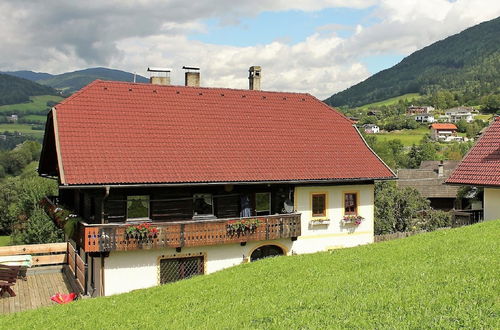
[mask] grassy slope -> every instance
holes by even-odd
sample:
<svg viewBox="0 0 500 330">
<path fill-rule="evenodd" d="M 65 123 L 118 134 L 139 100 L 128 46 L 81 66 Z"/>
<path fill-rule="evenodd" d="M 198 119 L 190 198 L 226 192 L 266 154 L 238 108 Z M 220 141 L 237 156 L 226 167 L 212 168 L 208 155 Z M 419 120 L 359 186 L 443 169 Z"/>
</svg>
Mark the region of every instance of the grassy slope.
<svg viewBox="0 0 500 330">
<path fill-rule="evenodd" d="M 41 96 L 31 96 L 30 99 L 33 102 L 22 103 L 7 105 L 0 106 L 0 113 L 8 111 L 15 111 L 22 112 L 28 110 L 43 110 L 47 108 L 47 101 L 59 102 L 64 99 L 62 97 L 50 95 L 43 95 Z"/>
<path fill-rule="evenodd" d="M 499 308 L 500 248 L 499 244 L 500 220 L 457 229 L 434 232 L 404 239 L 326 253 L 269 259 L 236 267 L 213 274 L 158 287 L 115 296 L 78 301 L 69 305 L 52 307 L 0 317 L 0 328 L 127 328 L 239 328 L 374 328 L 482 328 L 494 328 L 499 326 Z"/>
<path fill-rule="evenodd" d="M 10 244 L 10 236 L 0 236 L 0 246 L 6 246 Z"/>
<path fill-rule="evenodd" d="M 400 96 L 394 97 L 381 101 L 364 105 L 359 107 L 359 109 L 367 109 L 376 108 L 382 106 L 392 105 L 393 104 L 398 103 L 399 100 L 416 100 L 420 98 L 421 96 L 417 93 L 409 93 Z"/>
</svg>

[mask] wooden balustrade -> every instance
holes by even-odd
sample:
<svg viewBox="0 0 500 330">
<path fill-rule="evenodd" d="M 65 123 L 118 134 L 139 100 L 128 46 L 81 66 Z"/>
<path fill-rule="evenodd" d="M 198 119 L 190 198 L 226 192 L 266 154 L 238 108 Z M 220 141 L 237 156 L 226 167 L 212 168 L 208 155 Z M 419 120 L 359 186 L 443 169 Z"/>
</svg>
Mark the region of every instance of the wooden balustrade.
<svg viewBox="0 0 500 330">
<path fill-rule="evenodd" d="M 300 236 L 301 232 L 300 214 L 282 214 L 276 215 L 236 219 L 224 219 L 196 221 L 154 222 L 150 224 L 151 228 L 157 228 L 157 234 L 153 230 L 146 234 L 127 234 L 127 229 L 131 224 L 104 224 L 98 225 L 80 224 L 80 246 L 87 252 L 127 251 L 128 250 L 189 247 L 238 243 L 250 241 L 271 240 L 285 238 L 292 238 Z M 240 222 L 247 223 L 247 227 L 235 229 Z"/>
</svg>

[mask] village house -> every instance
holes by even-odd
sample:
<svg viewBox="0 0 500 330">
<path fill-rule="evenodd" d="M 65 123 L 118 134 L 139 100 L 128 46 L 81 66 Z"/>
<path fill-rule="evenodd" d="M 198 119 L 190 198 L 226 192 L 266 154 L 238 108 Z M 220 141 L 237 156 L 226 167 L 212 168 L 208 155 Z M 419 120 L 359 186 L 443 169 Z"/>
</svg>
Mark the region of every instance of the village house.
<svg viewBox="0 0 500 330">
<path fill-rule="evenodd" d="M 457 138 L 461 138 L 457 136 L 457 128 L 455 124 L 447 123 L 433 123 L 430 127 L 431 132 L 430 133 L 432 139 L 436 141 L 448 142 L 458 140 Z"/>
<path fill-rule="evenodd" d="M 472 108 L 460 107 L 455 107 L 457 108 L 452 108 L 445 111 L 445 117 L 448 121 L 452 123 L 456 123 L 460 121 L 461 120 L 463 120 L 469 123 L 473 121 L 473 119 Z"/>
<path fill-rule="evenodd" d="M 436 121 L 433 115 L 425 113 L 426 114 L 419 114 L 415 116 L 415 120 L 418 122 L 423 123 L 433 123 Z"/>
<path fill-rule="evenodd" d="M 49 113 L 39 168 L 40 175 L 57 179 L 59 183 L 58 207 L 73 210 L 81 219 L 72 241 L 87 265 L 86 284 L 88 295 L 110 295 L 170 282 L 196 275 L 210 273 L 232 266 L 270 256 L 309 253 L 359 245 L 373 242 L 374 180 L 394 179 L 395 175 L 368 146 L 350 119 L 308 94 L 260 91 L 260 67 L 251 67 L 249 74 L 250 90 L 199 87 L 199 71 L 186 72 L 186 78 L 196 74 L 198 79 L 186 79 L 187 86 L 130 83 L 97 80 L 54 107 Z"/>
<path fill-rule="evenodd" d="M 500 219 L 500 117 L 496 117 L 491 124 L 485 131 L 472 148 L 462 160 L 446 181 L 447 184 L 454 185 L 466 185 L 484 188 L 483 206 L 484 212 L 484 220 L 489 220 Z"/>
<path fill-rule="evenodd" d="M 13 123 L 14 123 L 18 122 L 18 115 L 14 114 L 11 115 L 6 117 L 7 121 Z"/>
<path fill-rule="evenodd" d="M 448 211 L 461 208 L 461 201 L 457 199 L 457 193 L 460 187 L 454 186 L 442 185 L 459 163 L 456 161 L 449 161 L 422 161 L 418 169 L 399 169 L 397 173 L 398 177 L 397 183 L 398 187 L 410 187 L 414 188 L 424 197 L 430 201 L 430 206 L 434 209 Z"/>
<path fill-rule="evenodd" d="M 407 115 L 408 115 L 427 114 L 428 113 L 435 110 L 434 107 L 430 106 L 416 106 L 412 105 L 407 108 Z"/>
<path fill-rule="evenodd" d="M 375 134 L 380 132 L 380 127 L 374 124 L 366 124 L 364 125 L 363 126 L 364 132 L 370 134 Z"/>
</svg>

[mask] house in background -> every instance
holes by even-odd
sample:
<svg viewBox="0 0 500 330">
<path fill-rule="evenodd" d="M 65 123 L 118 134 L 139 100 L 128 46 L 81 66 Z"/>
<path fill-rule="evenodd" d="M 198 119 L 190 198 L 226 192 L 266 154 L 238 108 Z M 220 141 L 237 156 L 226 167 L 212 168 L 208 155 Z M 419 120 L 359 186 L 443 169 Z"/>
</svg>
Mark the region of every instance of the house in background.
<svg viewBox="0 0 500 330">
<path fill-rule="evenodd" d="M 453 108 L 446 110 L 445 115 L 449 122 L 454 123 L 456 123 L 460 121 L 460 120 L 464 120 L 469 123 L 473 121 L 473 116 L 474 116 L 472 112 L 473 110 L 472 108 L 462 107 L 455 107 L 457 108 Z"/>
<path fill-rule="evenodd" d="M 364 125 L 363 126 L 364 132 L 370 134 L 375 134 L 380 132 L 380 128 L 377 125 L 373 124 L 366 124 Z"/>
<path fill-rule="evenodd" d="M 88 265 L 84 281 L 90 295 L 110 295 L 170 282 L 200 274 L 210 273 L 235 265 L 269 256 L 309 253 L 373 242 L 374 180 L 392 180 L 396 176 L 367 145 L 351 120 L 309 94 L 259 91 L 261 72 L 252 67 L 249 72 L 250 90 L 201 88 L 187 75 L 200 73 L 186 71 L 186 87 L 96 80 L 49 111 L 39 168 L 40 175 L 57 179 L 59 183 L 58 207 L 73 210 L 82 218 L 71 242 Z"/>
<path fill-rule="evenodd" d="M 457 201 L 456 199 L 459 186 L 453 186 L 443 185 L 445 181 L 459 162 L 457 161 L 423 161 L 418 169 L 399 169 L 397 173 L 398 177 L 397 183 L 398 187 L 411 187 L 416 189 L 421 195 L 429 200 L 432 208 L 445 211 L 449 211 L 455 208 L 461 208 L 461 201 Z"/>
<path fill-rule="evenodd" d="M 476 143 L 459 164 L 446 181 L 447 184 L 454 185 L 467 185 L 479 187 L 484 187 L 483 207 L 484 209 L 484 220 L 489 220 L 500 219 L 500 117 L 496 117 L 488 128 L 484 132 Z"/>
<path fill-rule="evenodd" d="M 427 114 L 419 114 L 415 116 L 415 120 L 418 122 L 423 123 L 433 123 L 436 121 L 433 115 L 429 114 L 425 113 Z"/>
<path fill-rule="evenodd" d="M 431 131 L 430 134 L 432 139 L 436 141 L 439 141 L 448 142 L 456 140 L 456 138 L 460 138 L 457 135 L 457 127 L 455 124 L 447 123 L 433 123 L 430 127 Z"/>
<path fill-rule="evenodd" d="M 411 115 L 426 114 L 430 113 L 430 112 L 435 110 L 434 107 L 430 106 L 414 106 L 412 105 L 407 108 L 407 115 Z"/>
<path fill-rule="evenodd" d="M 18 122 L 18 115 L 14 114 L 11 115 L 6 117 L 7 121 L 13 123 L 14 123 Z"/>
</svg>

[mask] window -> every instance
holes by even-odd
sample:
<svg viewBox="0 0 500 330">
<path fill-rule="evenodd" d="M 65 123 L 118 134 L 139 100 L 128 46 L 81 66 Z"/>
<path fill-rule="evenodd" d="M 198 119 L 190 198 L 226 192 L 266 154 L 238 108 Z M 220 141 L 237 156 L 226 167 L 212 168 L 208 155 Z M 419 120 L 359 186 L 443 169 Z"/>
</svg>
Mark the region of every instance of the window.
<svg viewBox="0 0 500 330">
<path fill-rule="evenodd" d="M 193 211 L 195 216 L 202 215 L 213 215 L 213 202 L 212 195 L 210 194 L 194 194 L 193 199 Z"/>
<path fill-rule="evenodd" d="M 145 196 L 127 196 L 127 220 L 149 219 L 150 216 L 149 211 L 150 207 L 149 202 L 149 196 L 143 195 Z"/>
<path fill-rule="evenodd" d="M 192 277 L 196 275 L 200 275 L 204 274 L 204 256 L 198 257 L 175 258 L 163 259 L 160 260 L 160 284 L 163 284 L 180 280 Z"/>
<path fill-rule="evenodd" d="M 345 193 L 344 196 L 344 209 L 345 207 L 344 214 L 347 215 L 357 215 L 357 194 L 355 193 Z"/>
<path fill-rule="evenodd" d="M 255 205 L 256 215 L 269 215 L 271 212 L 271 194 L 267 192 L 265 193 L 256 193 L 255 196 Z"/>
<path fill-rule="evenodd" d="M 326 216 L 326 194 L 312 194 L 312 216 L 315 217 L 322 216 Z"/>
</svg>

